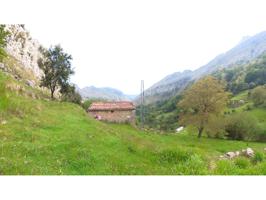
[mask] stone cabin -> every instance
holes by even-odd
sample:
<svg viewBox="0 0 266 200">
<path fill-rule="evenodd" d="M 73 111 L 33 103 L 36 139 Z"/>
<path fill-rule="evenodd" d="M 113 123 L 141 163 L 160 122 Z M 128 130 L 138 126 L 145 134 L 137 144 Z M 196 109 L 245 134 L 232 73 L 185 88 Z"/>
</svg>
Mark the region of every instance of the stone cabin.
<svg viewBox="0 0 266 200">
<path fill-rule="evenodd" d="M 123 123 L 127 122 L 132 123 L 135 121 L 135 107 L 133 103 L 128 101 L 120 101 L 116 102 L 98 102 L 92 103 L 88 110 L 89 114 L 96 119 L 110 122 Z"/>
</svg>

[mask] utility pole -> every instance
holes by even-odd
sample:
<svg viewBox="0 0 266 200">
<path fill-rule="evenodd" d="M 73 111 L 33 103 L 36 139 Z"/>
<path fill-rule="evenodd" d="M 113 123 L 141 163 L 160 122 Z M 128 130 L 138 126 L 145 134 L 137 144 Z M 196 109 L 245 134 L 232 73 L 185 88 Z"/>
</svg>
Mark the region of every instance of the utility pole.
<svg viewBox="0 0 266 200">
<path fill-rule="evenodd" d="M 145 118 L 145 113 L 144 108 L 145 110 L 144 106 L 145 102 L 144 87 L 144 80 L 141 80 L 141 96 L 140 94 L 141 98 L 141 105 L 140 112 L 141 124 L 141 128 L 144 128 Z"/>
</svg>

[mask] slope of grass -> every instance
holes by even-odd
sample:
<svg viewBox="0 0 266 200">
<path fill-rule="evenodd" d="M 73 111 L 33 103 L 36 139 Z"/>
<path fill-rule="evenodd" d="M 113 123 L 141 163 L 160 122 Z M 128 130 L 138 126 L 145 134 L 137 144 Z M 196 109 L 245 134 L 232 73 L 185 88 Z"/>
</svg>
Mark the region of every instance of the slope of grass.
<svg viewBox="0 0 266 200">
<path fill-rule="evenodd" d="M 245 103 L 237 108 L 233 109 L 237 112 L 245 112 L 257 119 L 258 122 L 260 127 L 265 131 L 265 135 L 266 133 L 266 108 L 262 107 L 255 107 L 251 99 L 249 98 L 248 97 L 248 91 L 244 91 L 237 95 L 232 98 L 232 100 L 244 100 L 245 102 Z"/>
<path fill-rule="evenodd" d="M 239 161 L 218 161 L 219 155 L 223 154 L 228 151 L 240 150 L 248 146 L 264 155 L 265 143 L 249 143 L 238 141 L 233 141 L 203 138 L 199 140 L 195 137 L 187 134 L 176 135 L 171 133 L 162 135 L 141 131 L 126 124 L 108 124 L 96 121 L 88 116 L 83 109 L 76 105 L 68 103 L 56 102 L 40 99 L 33 99 L 29 96 L 4 88 L 10 83 L 21 85 L 22 83 L 12 80 L 0 72 L 0 114 L 0 173 L 5 175 L 12 174 L 38 174 L 49 175 L 58 174 L 77 175 L 96 174 L 100 175 L 105 174 L 143 174 L 152 175 L 157 174 L 161 175 L 170 174 L 266 174 L 266 158 L 261 162 L 255 163 L 245 158 Z M 2 124 L 3 120 L 7 122 Z"/>
</svg>

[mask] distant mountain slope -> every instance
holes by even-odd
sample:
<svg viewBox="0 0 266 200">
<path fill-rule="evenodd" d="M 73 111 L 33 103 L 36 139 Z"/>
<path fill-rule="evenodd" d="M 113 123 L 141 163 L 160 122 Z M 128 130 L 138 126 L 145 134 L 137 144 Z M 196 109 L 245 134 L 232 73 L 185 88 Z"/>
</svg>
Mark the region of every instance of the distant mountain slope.
<svg viewBox="0 0 266 200">
<path fill-rule="evenodd" d="M 76 90 L 79 92 L 83 99 L 96 99 L 115 100 L 132 100 L 137 96 L 133 95 L 127 95 L 122 92 L 119 90 L 112 88 L 108 87 L 98 88 L 93 86 L 87 87 L 85 87 L 81 89 L 76 86 Z"/>
<path fill-rule="evenodd" d="M 191 82 L 200 78 L 204 76 L 212 73 L 220 69 L 231 67 L 235 65 L 239 66 L 240 64 L 244 64 L 258 57 L 263 54 L 266 50 L 266 31 L 264 31 L 255 35 L 251 37 L 245 37 L 240 43 L 230 50 L 223 54 L 221 54 L 216 57 L 208 63 L 194 71 L 187 70 L 183 72 L 177 72 L 167 76 L 160 81 L 155 84 L 145 91 L 146 98 L 146 102 L 149 103 L 168 99 L 184 90 Z"/>
</svg>

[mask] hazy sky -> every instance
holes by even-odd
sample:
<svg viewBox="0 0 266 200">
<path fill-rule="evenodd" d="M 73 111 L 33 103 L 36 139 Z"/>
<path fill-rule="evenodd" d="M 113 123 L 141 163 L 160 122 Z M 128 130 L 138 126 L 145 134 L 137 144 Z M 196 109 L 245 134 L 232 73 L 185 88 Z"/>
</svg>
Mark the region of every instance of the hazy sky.
<svg viewBox="0 0 266 200">
<path fill-rule="evenodd" d="M 60 43 L 66 52 L 72 55 L 76 74 L 72 77 L 72 81 L 81 87 L 93 85 L 99 87 L 107 86 L 117 88 L 128 94 L 138 94 L 140 89 L 140 80 L 144 79 L 146 88 L 158 81 L 167 75 L 177 71 L 182 71 L 186 69 L 195 69 L 205 64 L 218 54 L 226 51 L 238 43 L 243 36 L 251 35 L 266 30 L 266 21 L 265 2 L 256 0 L 245 1 L 227 0 L 216 1 L 212 0 L 193 0 L 173 1 L 163 0 L 159 1 L 153 0 L 134 0 L 130 1 L 124 0 L 89 1 L 85 0 L 62 1 L 48 0 L 42 2 L 25 0 L 19 1 L 10 0 L 1 4 L 1 7 L 11 8 L 0 12 L 1 23 L 24 23 L 33 37 L 37 39 L 46 47 Z"/>
</svg>

